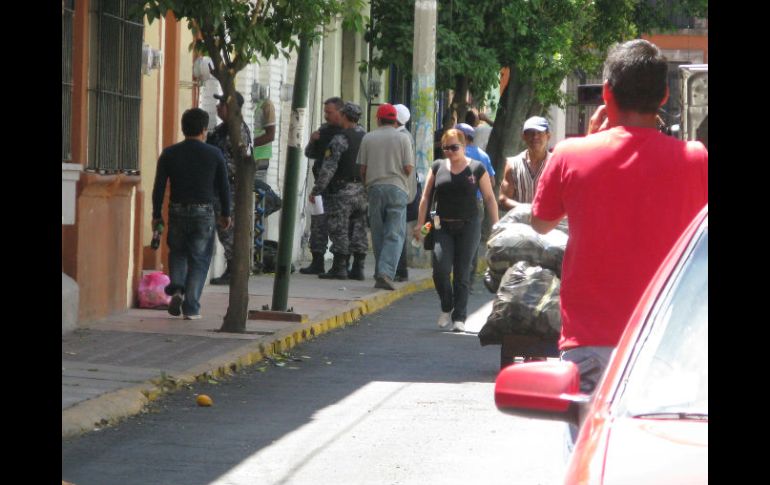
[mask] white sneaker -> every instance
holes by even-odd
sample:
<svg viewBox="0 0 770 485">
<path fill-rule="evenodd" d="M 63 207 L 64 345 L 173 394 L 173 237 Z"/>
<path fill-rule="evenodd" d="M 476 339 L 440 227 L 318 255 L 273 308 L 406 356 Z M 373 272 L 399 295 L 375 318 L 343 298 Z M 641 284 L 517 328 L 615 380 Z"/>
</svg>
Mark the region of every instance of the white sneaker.
<svg viewBox="0 0 770 485">
<path fill-rule="evenodd" d="M 462 321 L 454 321 L 452 331 L 457 332 L 465 332 L 464 322 Z"/>
<path fill-rule="evenodd" d="M 441 312 L 440 315 L 437 323 L 438 323 L 439 328 L 446 328 L 452 323 L 451 316 L 451 312 Z"/>
<path fill-rule="evenodd" d="M 199 320 L 203 317 L 199 314 L 195 315 L 184 315 L 184 320 Z"/>
</svg>

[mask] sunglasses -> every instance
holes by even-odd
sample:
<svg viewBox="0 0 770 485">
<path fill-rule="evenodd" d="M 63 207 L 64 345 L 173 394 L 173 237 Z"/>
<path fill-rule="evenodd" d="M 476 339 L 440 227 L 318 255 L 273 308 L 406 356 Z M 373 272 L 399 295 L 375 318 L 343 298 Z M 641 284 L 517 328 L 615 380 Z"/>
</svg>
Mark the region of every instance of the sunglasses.
<svg viewBox="0 0 770 485">
<path fill-rule="evenodd" d="M 458 151 L 461 147 L 461 145 L 459 144 L 452 144 L 454 145 L 442 146 L 442 150 L 445 151 L 450 151 L 454 152 Z"/>
</svg>

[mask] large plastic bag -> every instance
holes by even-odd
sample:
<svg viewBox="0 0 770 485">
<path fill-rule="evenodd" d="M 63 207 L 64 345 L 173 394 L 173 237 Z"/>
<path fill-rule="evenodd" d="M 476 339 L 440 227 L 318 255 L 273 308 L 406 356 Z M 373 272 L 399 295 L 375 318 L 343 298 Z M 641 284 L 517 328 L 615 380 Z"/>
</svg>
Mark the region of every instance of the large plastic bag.
<svg viewBox="0 0 770 485">
<path fill-rule="evenodd" d="M 530 225 L 523 223 L 509 222 L 495 229 L 488 239 L 486 257 L 488 269 L 485 279 L 485 285 L 490 292 L 496 292 L 500 281 L 506 270 L 517 262 L 526 261 L 533 265 L 537 265 L 555 272 L 557 276 L 561 277 L 562 264 L 568 238 L 567 234 L 558 230 L 553 230 L 544 235 L 537 234 Z"/>
<path fill-rule="evenodd" d="M 510 223 L 502 228 L 497 234 L 491 235 L 487 242 L 487 260 L 488 266 L 494 272 L 503 272 L 515 263 L 521 261 L 527 261 L 533 264 L 539 264 L 544 249 L 542 240 L 530 225 L 522 223 Z"/>
<path fill-rule="evenodd" d="M 262 266 L 261 270 L 265 273 L 275 273 L 277 269 L 277 264 L 278 242 L 271 240 L 264 240 L 263 243 Z M 295 266 L 291 262 L 290 271 L 293 275 L 295 271 Z"/>
<path fill-rule="evenodd" d="M 162 272 L 158 271 L 143 275 L 139 285 L 138 292 L 139 308 L 164 308 L 168 306 L 171 300 L 170 296 L 166 294 L 164 290 L 166 286 L 170 284 L 170 278 Z"/>
<path fill-rule="evenodd" d="M 495 234 L 497 230 L 501 230 L 513 223 L 521 223 L 529 225 L 531 224 L 531 217 L 532 205 L 528 203 L 521 203 L 506 213 L 492 228 L 490 237 Z M 563 218 L 555 228 L 556 229 L 568 235 L 568 223 L 567 218 Z"/>
<path fill-rule="evenodd" d="M 536 263 L 545 268 L 555 272 L 560 279 L 561 277 L 562 264 L 568 239 L 568 234 L 558 230 L 553 230 L 543 235 L 539 235 L 539 238 L 543 244 L 543 251 L 540 260 Z"/>
<path fill-rule="evenodd" d="M 264 213 L 261 217 L 266 217 L 281 209 L 282 205 L 282 198 L 276 194 L 270 185 L 258 179 L 255 179 L 254 184 L 254 190 L 260 196 L 255 198 L 255 204 L 259 205 L 260 201 L 259 197 L 265 197 Z"/>
<path fill-rule="evenodd" d="M 492 293 L 497 293 L 500 283 L 500 281 L 504 273 L 505 272 L 493 272 L 488 266 L 485 271 L 484 276 L 483 282 L 488 291 Z"/>
<path fill-rule="evenodd" d="M 552 341 L 558 339 L 561 329 L 560 300 L 560 281 L 553 271 L 521 261 L 509 268 L 502 277 L 492 311 L 478 335 L 481 345 L 501 344 L 503 336 L 508 334 L 533 336 Z"/>
</svg>

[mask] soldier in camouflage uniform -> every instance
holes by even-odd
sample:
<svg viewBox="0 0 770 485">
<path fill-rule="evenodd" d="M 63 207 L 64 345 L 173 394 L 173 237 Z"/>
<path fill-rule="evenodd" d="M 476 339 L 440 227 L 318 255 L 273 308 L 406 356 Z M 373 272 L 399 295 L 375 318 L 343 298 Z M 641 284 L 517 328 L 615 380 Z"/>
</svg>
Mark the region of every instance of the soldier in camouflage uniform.
<svg viewBox="0 0 770 485">
<path fill-rule="evenodd" d="M 319 278 L 328 279 L 352 279 L 363 280 L 364 260 L 368 247 L 366 228 L 367 200 L 366 192 L 356 166 L 356 160 L 360 143 L 366 131 L 357 123 L 361 115 L 361 108 L 353 103 L 347 102 L 341 111 L 342 117 L 341 121 L 342 133 L 334 136 L 327 150 L 317 179 L 309 197 L 312 204 L 315 196 L 326 191 L 324 208 L 327 213 L 327 223 L 332 244 L 331 250 L 334 255 L 333 265 L 328 272 L 319 274 Z M 346 270 L 351 252 L 354 256 L 354 261 L 350 271 Z"/>
<path fill-rule="evenodd" d="M 234 221 L 234 212 L 236 163 L 234 159 L 232 148 L 229 138 L 227 124 L 223 121 L 212 130 L 207 136 L 206 143 L 216 146 L 223 152 L 227 167 L 230 189 L 230 212 Z M 217 226 L 217 233 L 224 250 L 227 267 L 220 277 L 211 279 L 210 283 L 216 285 L 229 285 L 232 265 L 233 251 L 234 225 L 231 225 L 228 229 L 223 229 Z M 219 100 L 217 107 L 217 115 L 221 120 L 225 120 L 227 116 L 227 106 L 223 95 L 215 94 L 214 98 Z M 241 127 L 241 139 L 248 147 L 248 153 L 251 157 L 252 141 L 250 130 L 244 121 Z M 244 98 L 237 90 L 235 93 L 238 104 L 242 109 L 244 102 Z M 220 206 L 216 202 L 215 209 L 217 217 L 220 213 Z"/>
<path fill-rule="evenodd" d="M 324 117 L 326 122 L 316 131 L 312 133 L 304 152 L 306 157 L 314 160 L 312 168 L 313 176 L 317 181 L 326 151 L 333 137 L 342 132 L 340 111 L 344 105 L 344 101 L 338 97 L 330 97 L 324 103 Z M 327 221 L 327 213 L 311 215 L 311 222 L 309 246 L 313 258 L 310 265 L 300 269 L 300 273 L 307 274 L 320 274 L 325 272 L 324 265 L 324 254 L 326 253 L 329 236 Z M 324 191 L 319 194 L 325 200 L 328 194 Z"/>
</svg>

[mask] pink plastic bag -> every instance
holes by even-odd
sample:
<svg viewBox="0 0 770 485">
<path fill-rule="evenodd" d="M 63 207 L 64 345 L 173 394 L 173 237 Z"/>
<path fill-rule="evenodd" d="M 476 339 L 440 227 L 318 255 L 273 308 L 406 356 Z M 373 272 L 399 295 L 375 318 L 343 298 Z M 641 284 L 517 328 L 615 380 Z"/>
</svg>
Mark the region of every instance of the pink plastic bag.
<svg viewBox="0 0 770 485">
<path fill-rule="evenodd" d="M 170 283 L 170 279 L 164 272 L 158 271 L 144 275 L 139 285 L 138 292 L 139 308 L 164 308 L 168 306 L 172 298 L 164 292 L 164 288 Z"/>
</svg>

